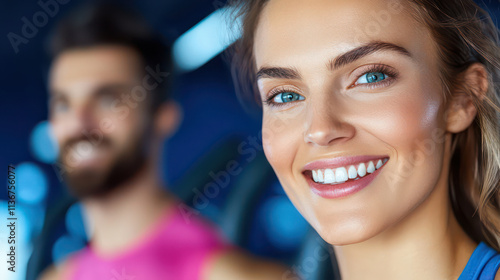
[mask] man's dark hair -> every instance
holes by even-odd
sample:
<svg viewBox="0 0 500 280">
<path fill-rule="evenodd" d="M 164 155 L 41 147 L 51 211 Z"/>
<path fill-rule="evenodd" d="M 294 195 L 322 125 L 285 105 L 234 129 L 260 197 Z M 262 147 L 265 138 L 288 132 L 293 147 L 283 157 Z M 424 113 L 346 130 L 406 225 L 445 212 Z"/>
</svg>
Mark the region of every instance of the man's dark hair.
<svg viewBox="0 0 500 280">
<path fill-rule="evenodd" d="M 172 62 L 170 56 L 170 46 L 164 42 L 161 35 L 153 30 L 141 16 L 131 10 L 109 3 L 101 3 L 88 5 L 78 9 L 58 23 L 52 35 L 48 46 L 50 55 L 54 58 L 65 51 L 109 44 L 113 44 L 127 46 L 132 48 L 139 54 L 143 61 L 143 71 L 148 67 L 155 71 L 159 71 L 171 73 L 172 67 Z M 164 78 L 152 92 L 152 100 L 153 111 L 156 111 L 158 105 L 165 101 L 169 98 L 169 80 L 170 74 L 168 78 Z"/>
</svg>

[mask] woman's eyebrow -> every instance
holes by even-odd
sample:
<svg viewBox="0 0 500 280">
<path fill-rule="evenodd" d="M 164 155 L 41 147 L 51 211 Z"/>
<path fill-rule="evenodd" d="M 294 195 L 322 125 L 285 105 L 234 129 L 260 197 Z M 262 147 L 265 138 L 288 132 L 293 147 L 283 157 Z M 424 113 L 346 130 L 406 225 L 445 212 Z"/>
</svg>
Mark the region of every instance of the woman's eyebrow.
<svg viewBox="0 0 500 280">
<path fill-rule="evenodd" d="M 378 41 L 374 41 L 355 48 L 342 54 L 331 60 L 328 64 L 329 69 L 333 71 L 339 68 L 355 61 L 373 53 L 380 51 L 394 51 L 409 57 L 412 57 L 411 53 L 403 47 L 396 45 L 392 43 Z"/>
<path fill-rule="evenodd" d="M 378 51 L 394 51 L 409 57 L 412 57 L 411 53 L 405 48 L 392 43 L 378 41 L 374 41 L 355 48 L 340 55 L 329 61 L 328 66 L 331 71 L 335 70 L 339 68 Z M 295 68 L 287 67 L 263 67 L 258 70 L 256 76 L 257 80 L 263 78 L 293 79 L 301 79 L 299 72 Z"/>
<path fill-rule="evenodd" d="M 294 68 L 278 67 L 264 67 L 260 68 L 256 75 L 257 80 L 263 78 L 271 78 L 290 79 L 301 79 L 299 72 L 295 69 Z"/>
</svg>

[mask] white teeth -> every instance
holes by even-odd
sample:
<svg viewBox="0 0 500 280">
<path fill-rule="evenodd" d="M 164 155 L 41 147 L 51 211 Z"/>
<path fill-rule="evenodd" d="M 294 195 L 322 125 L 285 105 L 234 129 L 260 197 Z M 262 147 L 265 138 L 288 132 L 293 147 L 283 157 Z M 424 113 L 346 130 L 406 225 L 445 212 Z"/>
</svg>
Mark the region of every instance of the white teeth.
<svg viewBox="0 0 500 280">
<path fill-rule="evenodd" d="M 347 171 L 345 167 L 339 167 L 341 168 L 337 168 L 335 172 L 335 178 L 336 182 L 344 182 L 348 180 L 348 176 Z"/>
<path fill-rule="evenodd" d="M 348 175 L 349 179 L 353 179 L 357 177 L 358 174 L 357 173 L 356 168 L 352 165 L 351 165 L 348 170 Z"/>
<path fill-rule="evenodd" d="M 95 155 L 95 150 L 89 141 L 82 141 L 77 143 L 74 147 L 72 151 L 73 156 L 79 161 L 89 159 Z"/>
<path fill-rule="evenodd" d="M 324 183 L 329 184 L 329 183 L 333 183 L 335 182 L 335 178 L 334 173 L 332 169 L 325 169 L 324 179 Z"/>
<path fill-rule="evenodd" d="M 369 173 L 372 173 L 376 170 L 381 168 L 388 160 L 387 158 L 377 160 L 375 165 L 374 161 L 370 161 L 366 163 L 361 163 L 356 167 L 355 165 L 351 165 L 347 167 L 341 167 L 334 169 L 322 169 L 312 170 L 312 178 L 315 182 L 320 183 L 327 184 L 338 183 L 342 183 L 350 179 L 357 180 L 365 176 Z"/>
<path fill-rule="evenodd" d="M 367 172 L 369 173 L 373 173 L 375 171 L 375 167 L 372 161 L 370 161 L 367 168 Z"/>
<path fill-rule="evenodd" d="M 366 174 L 366 167 L 364 163 L 361 163 L 358 167 L 358 173 L 360 177 L 364 177 Z"/>
<path fill-rule="evenodd" d="M 321 170 L 317 170 L 318 182 L 324 182 L 323 172 Z"/>
</svg>

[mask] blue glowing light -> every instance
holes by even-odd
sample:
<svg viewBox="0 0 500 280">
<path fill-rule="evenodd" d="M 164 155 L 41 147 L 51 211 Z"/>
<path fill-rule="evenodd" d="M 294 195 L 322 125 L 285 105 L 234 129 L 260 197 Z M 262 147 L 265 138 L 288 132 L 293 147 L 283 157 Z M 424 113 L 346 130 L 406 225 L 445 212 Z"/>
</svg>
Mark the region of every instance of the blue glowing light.
<svg viewBox="0 0 500 280">
<path fill-rule="evenodd" d="M 36 164 L 27 162 L 17 165 L 15 170 L 17 179 L 16 185 L 17 197 L 18 200 L 29 204 L 34 204 L 41 203 L 45 198 L 47 194 L 47 181 L 46 177 L 40 168 Z"/>
<path fill-rule="evenodd" d="M 266 233 L 270 241 L 277 247 L 284 250 L 292 250 L 301 244 L 309 229 L 309 225 L 296 209 L 286 196 L 281 196 L 277 197 L 273 197 L 264 203 L 261 214 L 264 219 L 264 222 Z"/>
<path fill-rule="evenodd" d="M 64 235 L 59 238 L 55 243 L 52 249 L 52 257 L 55 263 L 61 263 L 68 255 L 77 251 L 85 247 L 85 242 L 80 238 L 73 236 Z"/>
<path fill-rule="evenodd" d="M 88 240 L 87 234 L 86 234 L 84 221 L 82 207 L 80 203 L 75 203 L 75 204 L 71 206 L 68 210 L 66 214 L 65 220 L 66 226 L 67 229 L 70 234 L 85 240 Z"/>
<path fill-rule="evenodd" d="M 27 220 L 30 224 L 32 228 L 32 235 L 37 236 L 41 231 L 42 230 L 45 217 L 45 207 L 41 204 L 22 204 L 23 208 L 26 214 Z"/>
<path fill-rule="evenodd" d="M 51 127 L 48 121 L 42 121 L 35 126 L 32 132 L 30 140 L 30 144 L 32 152 L 36 159 L 42 162 L 49 164 L 55 162 L 58 156 L 58 147 L 52 132 Z"/>
<path fill-rule="evenodd" d="M 196 69 L 204 64 L 220 53 L 231 44 L 238 39 L 241 33 L 241 22 L 237 20 L 232 22 L 229 16 L 231 9 L 223 8 L 214 12 L 183 34 L 174 42 L 173 49 L 173 56 L 176 66 L 182 71 L 191 71 Z"/>
</svg>

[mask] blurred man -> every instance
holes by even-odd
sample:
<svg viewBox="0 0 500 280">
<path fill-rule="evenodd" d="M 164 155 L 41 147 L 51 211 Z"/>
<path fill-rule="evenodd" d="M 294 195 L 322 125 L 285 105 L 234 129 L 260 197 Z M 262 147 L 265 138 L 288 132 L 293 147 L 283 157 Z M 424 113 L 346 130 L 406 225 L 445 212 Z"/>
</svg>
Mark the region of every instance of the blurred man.
<svg viewBox="0 0 500 280">
<path fill-rule="evenodd" d="M 169 279 L 178 280 L 211 279 L 281 279 L 285 268 L 255 259 L 240 252 L 223 241 L 212 227 L 195 215 L 187 213 L 187 208 L 165 191 L 157 171 L 163 140 L 174 132 L 179 122 L 179 108 L 167 95 L 169 60 L 169 51 L 156 34 L 136 15 L 110 6 L 98 6 L 79 13 L 62 22 L 57 28 L 51 46 L 53 58 L 49 81 L 50 91 L 50 121 L 59 146 L 60 156 L 58 163 L 70 191 L 82 201 L 93 232 L 89 246 L 68 258 L 62 265 L 52 267 L 43 274 L 42 279 L 135 279 L 140 280 Z"/>
</svg>

